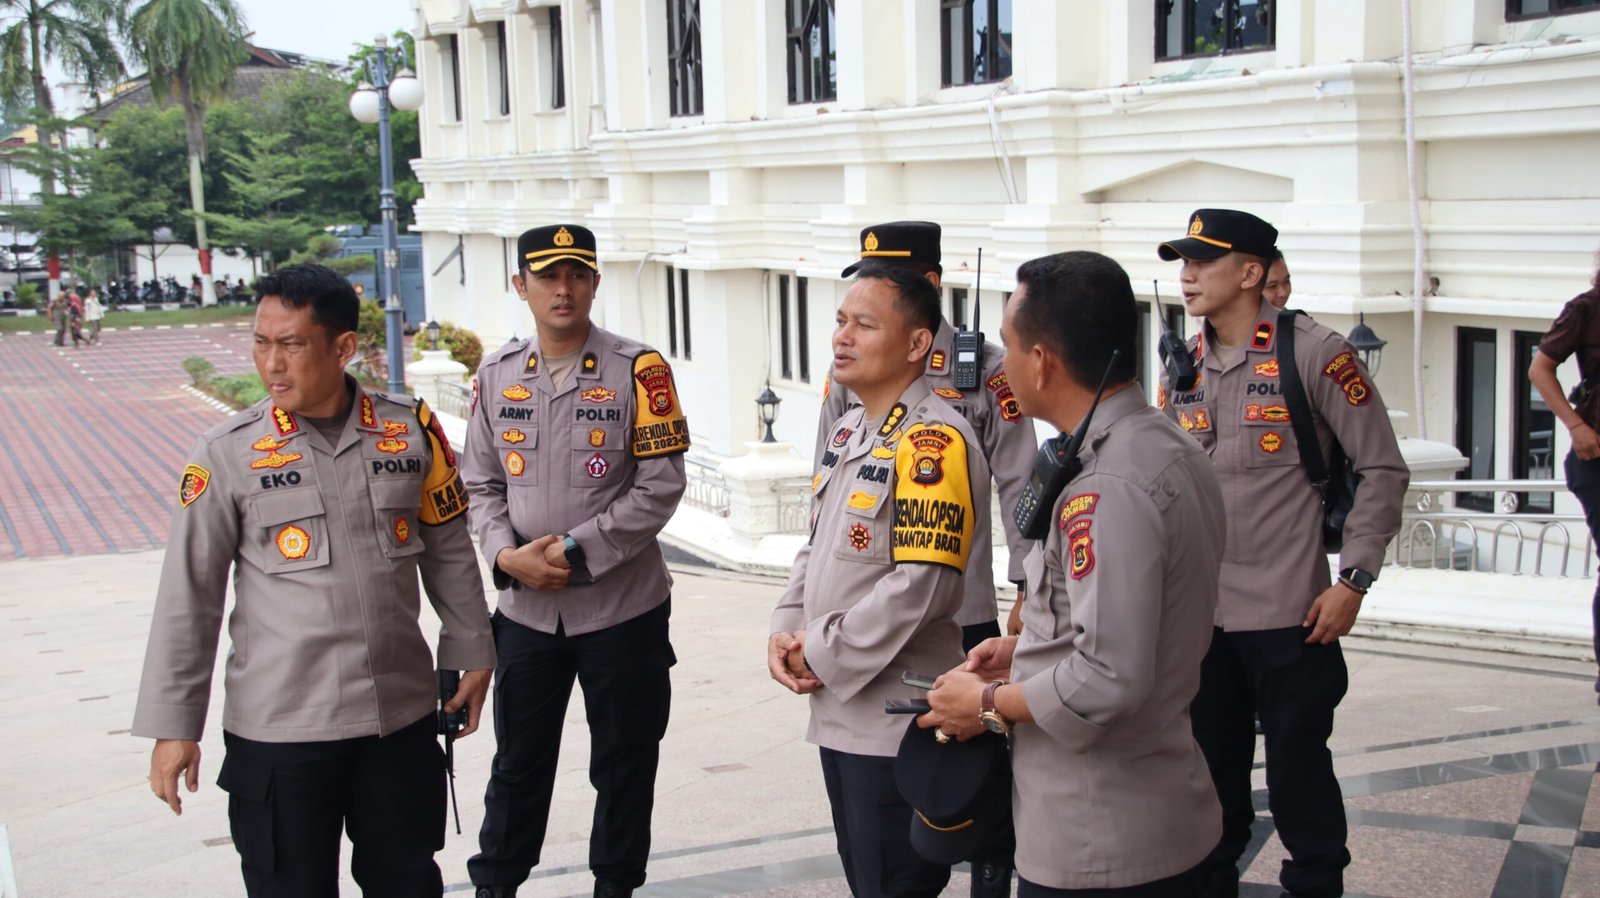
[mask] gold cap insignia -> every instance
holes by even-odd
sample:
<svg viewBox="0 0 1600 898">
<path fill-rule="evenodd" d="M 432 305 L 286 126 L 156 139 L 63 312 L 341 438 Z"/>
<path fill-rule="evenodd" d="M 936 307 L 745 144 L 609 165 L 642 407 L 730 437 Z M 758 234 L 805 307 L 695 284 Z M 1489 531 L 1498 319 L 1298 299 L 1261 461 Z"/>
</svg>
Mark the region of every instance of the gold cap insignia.
<svg viewBox="0 0 1600 898">
<path fill-rule="evenodd" d="M 1201 234 L 1203 230 L 1203 222 L 1198 215 L 1193 218 L 1188 232 L 1189 236 L 1197 236 Z"/>
<path fill-rule="evenodd" d="M 874 232 L 869 232 L 863 242 L 863 249 L 867 252 L 873 252 L 878 249 L 879 243 Z"/>
<path fill-rule="evenodd" d="M 552 242 L 559 247 L 568 247 L 574 245 L 574 237 L 563 225 L 552 238 Z"/>
</svg>

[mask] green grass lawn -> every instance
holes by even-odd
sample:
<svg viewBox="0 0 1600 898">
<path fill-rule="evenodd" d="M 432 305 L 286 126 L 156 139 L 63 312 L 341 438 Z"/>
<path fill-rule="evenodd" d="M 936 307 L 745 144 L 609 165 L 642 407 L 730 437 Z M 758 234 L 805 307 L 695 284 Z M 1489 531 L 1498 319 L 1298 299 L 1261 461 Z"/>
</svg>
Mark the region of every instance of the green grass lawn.
<svg viewBox="0 0 1600 898">
<path fill-rule="evenodd" d="M 190 324 L 233 323 L 250 321 L 254 314 L 255 306 L 227 305 L 169 311 L 109 311 L 103 322 L 103 327 L 122 329 L 138 326 L 152 328 L 160 325 L 175 326 Z M 53 332 L 55 328 L 51 321 L 42 315 L 28 317 L 0 317 L 0 334 Z"/>
</svg>

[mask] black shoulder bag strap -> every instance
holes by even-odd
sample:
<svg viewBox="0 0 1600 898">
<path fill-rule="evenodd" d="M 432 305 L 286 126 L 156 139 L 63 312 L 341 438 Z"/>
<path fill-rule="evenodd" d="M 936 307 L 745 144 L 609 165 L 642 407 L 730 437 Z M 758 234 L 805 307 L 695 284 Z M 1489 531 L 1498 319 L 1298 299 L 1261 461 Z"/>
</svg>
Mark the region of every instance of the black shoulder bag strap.
<svg viewBox="0 0 1600 898">
<path fill-rule="evenodd" d="M 1325 498 L 1329 480 L 1329 474 L 1318 443 L 1312 412 L 1296 361 L 1294 345 L 1295 322 L 1300 311 L 1280 310 L 1277 319 L 1278 332 L 1275 350 L 1284 397 L 1290 412 L 1292 426 L 1303 465 L 1311 483 Z"/>
</svg>

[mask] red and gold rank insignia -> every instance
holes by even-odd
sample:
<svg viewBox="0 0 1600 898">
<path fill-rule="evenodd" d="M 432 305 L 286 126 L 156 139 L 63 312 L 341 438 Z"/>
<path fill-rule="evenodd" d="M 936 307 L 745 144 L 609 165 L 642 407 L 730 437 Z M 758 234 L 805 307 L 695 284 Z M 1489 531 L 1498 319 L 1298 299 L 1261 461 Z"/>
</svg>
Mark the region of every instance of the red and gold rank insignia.
<svg viewBox="0 0 1600 898">
<path fill-rule="evenodd" d="M 507 471 L 512 477 L 521 477 L 525 469 L 525 460 L 521 454 L 515 451 L 507 452 L 505 463 Z"/>
<path fill-rule="evenodd" d="M 1081 580 L 1093 570 L 1095 563 L 1092 533 L 1092 519 L 1087 518 L 1075 522 L 1067 529 L 1066 538 L 1068 548 L 1069 572 L 1073 580 Z"/>
<path fill-rule="evenodd" d="M 1262 420 L 1273 423 L 1286 423 L 1290 421 L 1290 414 L 1287 407 L 1279 405 L 1265 407 L 1261 411 Z"/>
<path fill-rule="evenodd" d="M 598 360 L 596 354 L 592 352 L 584 354 L 581 364 L 583 372 L 591 374 L 597 372 Z"/>
<path fill-rule="evenodd" d="M 382 452 L 389 454 L 397 454 L 403 451 L 408 447 L 408 443 L 391 436 L 386 436 L 375 443 L 375 448 Z"/>
<path fill-rule="evenodd" d="M 1180 410 L 1179 414 L 1178 423 L 1185 431 L 1192 432 L 1195 426 L 1187 411 Z"/>
<path fill-rule="evenodd" d="M 271 411 L 273 422 L 279 436 L 285 436 L 298 432 L 298 424 L 293 414 L 282 410 L 274 406 Z"/>
<path fill-rule="evenodd" d="M 288 441 L 274 439 L 271 435 L 267 435 L 254 442 L 251 447 L 254 450 L 266 452 L 272 452 L 288 444 Z"/>
<path fill-rule="evenodd" d="M 409 426 L 404 422 L 399 422 L 383 419 L 381 425 L 385 436 L 396 436 L 409 434 Z"/>
<path fill-rule="evenodd" d="M 364 428 L 373 429 L 378 427 L 376 414 L 370 396 L 363 394 L 361 398 L 360 407 L 360 423 Z"/>
<path fill-rule="evenodd" d="M 278 549 L 285 559 L 296 560 L 304 558 L 311 551 L 311 539 L 308 533 L 299 527 L 291 524 L 279 531 L 275 538 L 275 544 Z"/>
<path fill-rule="evenodd" d="M 1157 399 L 1157 409 L 1164 409 L 1167 404 L 1167 395 L 1164 388 L 1158 386 Z"/>
<path fill-rule="evenodd" d="M 1211 427 L 1209 420 L 1208 413 L 1203 409 L 1195 409 L 1193 419 L 1194 431 L 1198 432 L 1209 431 Z"/>
<path fill-rule="evenodd" d="M 512 401 L 521 402 L 531 397 L 532 393 L 525 387 L 520 384 L 514 384 L 502 391 L 502 396 Z"/>
<path fill-rule="evenodd" d="M 906 438 L 915 446 L 912 463 L 912 481 L 926 488 L 940 483 L 944 479 L 943 464 L 943 453 L 951 445 L 952 439 L 940 430 L 930 428 L 911 432 Z"/>
<path fill-rule="evenodd" d="M 877 504 L 878 500 L 878 496 L 864 491 L 857 491 L 852 493 L 848 496 L 847 505 L 851 508 L 862 510 L 872 510 Z"/>
<path fill-rule="evenodd" d="M 868 529 L 860 523 L 855 523 L 850 526 L 848 533 L 848 539 L 851 546 L 858 552 L 865 551 L 870 545 L 872 538 Z"/>
<path fill-rule="evenodd" d="M 510 444 L 514 445 L 519 444 L 527 439 L 526 434 L 517 428 L 511 428 L 501 433 L 501 439 Z"/>
<path fill-rule="evenodd" d="M 250 465 L 251 469 L 278 469 L 303 458 L 302 454 L 290 453 L 280 453 L 273 450 L 269 455 L 252 461 Z"/>
<path fill-rule="evenodd" d="M 940 387 L 933 390 L 936 395 L 948 399 L 963 399 L 965 395 L 961 391 L 949 388 Z"/>
<path fill-rule="evenodd" d="M 1284 444 L 1282 437 L 1278 434 L 1274 432 L 1270 432 L 1263 435 L 1258 442 L 1261 449 L 1269 454 L 1275 454 L 1281 450 Z"/>
<path fill-rule="evenodd" d="M 585 466 L 587 474 L 590 478 L 597 479 L 603 478 L 608 471 L 610 466 L 603 456 L 597 453 L 589 459 Z"/>
<path fill-rule="evenodd" d="M 1244 415 L 1244 421 L 1249 422 L 1253 422 L 1262 420 L 1262 406 L 1258 403 L 1250 403 L 1245 406 Z"/>
<path fill-rule="evenodd" d="M 1251 345 L 1252 349 L 1266 349 L 1270 346 L 1273 330 L 1272 326 L 1269 322 L 1263 321 L 1258 323 Z"/>
<path fill-rule="evenodd" d="M 935 371 L 943 371 L 946 365 L 946 354 L 941 350 L 935 350 L 930 354 L 929 369 Z"/>
<path fill-rule="evenodd" d="M 405 516 L 399 516 L 394 519 L 393 530 L 397 542 L 401 545 L 405 545 L 408 541 L 411 534 L 410 524 Z"/>
<path fill-rule="evenodd" d="M 597 386 L 580 392 L 580 399 L 585 402 L 596 403 L 606 403 L 614 401 L 617 396 L 617 392 L 606 388 Z"/>
<path fill-rule="evenodd" d="M 671 414 L 674 408 L 672 393 L 671 368 L 663 362 L 644 366 L 635 372 L 635 378 L 647 391 L 650 412 L 659 417 L 665 417 Z"/>
<path fill-rule="evenodd" d="M 209 483 L 211 476 L 210 472 L 202 466 L 190 463 L 185 466 L 180 479 L 180 503 L 182 507 L 187 507 L 199 498 L 205 491 Z"/>
<path fill-rule="evenodd" d="M 592 447 L 599 448 L 605 446 L 605 439 L 606 435 L 604 429 L 594 428 L 589 431 L 589 442 Z"/>
<path fill-rule="evenodd" d="M 814 494 L 820 486 L 823 480 L 824 474 L 820 473 L 815 474 L 811 485 L 810 492 Z"/>
<path fill-rule="evenodd" d="M 1348 403 L 1354 406 L 1364 406 L 1370 401 L 1371 395 L 1370 389 L 1363 378 L 1358 374 L 1343 385 L 1342 389 L 1346 394 Z"/>
<path fill-rule="evenodd" d="M 826 400 L 829 396 L 831 391 L 831 372 L 825 375 L 822 393 L 822 398 Z"/>
<path fill-rule="evenodd" d="M 1279 377 L 1280 373 L 1279 363 L 1277 359 L 1272 359 L 1268 361 L 1254 365 L 1254 372 L 1257 376 L 1268 377 Z"/>
<path fill-rule="evenodd" d="M 529 356 L 529 358 L 524 370 L 529 373 L 533 373 L 537 371 L 539 362 L 537 353 Z"/>
<path fill-rule="evenodd" d="M 1323 374 L 1342 386 L 1358 375 L 1358 370 L 1353 353 L 1346 351 L 1335 356 L 1323 369 Z"/>
<path fill-rule="evenodd" d="M 1059 528 L 1063 530 L 1068 529 L 1070 523 L 1077 517 L 1092 514 L 1100 498 L 1098 493 L 1087 493 L 1074 496 L 1063 503 L 1059 517 Z"/>
</svg>

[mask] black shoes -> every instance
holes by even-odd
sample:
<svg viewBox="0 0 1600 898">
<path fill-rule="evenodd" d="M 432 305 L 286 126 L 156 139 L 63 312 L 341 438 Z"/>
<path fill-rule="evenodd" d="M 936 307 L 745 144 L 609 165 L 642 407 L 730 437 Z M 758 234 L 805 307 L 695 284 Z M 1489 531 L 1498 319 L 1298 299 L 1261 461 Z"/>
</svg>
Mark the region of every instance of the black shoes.
<svg viewBox="0 0 1600 898">
<path fill-rule="evenodd" d="M 1010 866 L 985 862 L 973 864 L 970 894 L 971 898 L 1010 898 L 1011 892 L 1012 870 Z"/>
<path fill-rule="evenodd" d="M 483 887 L 478 887 L 475 893 L 475 898 L 515 898 L 517 886 L 485 886 Z"/>
<path fill-rule="evenodd" d="M 593 893 L 594 898 L 630 898 L 633 892 L 631 887 L 623 886 L 615 882 L 597 879 L 595 885 Z"/>
</svg>

